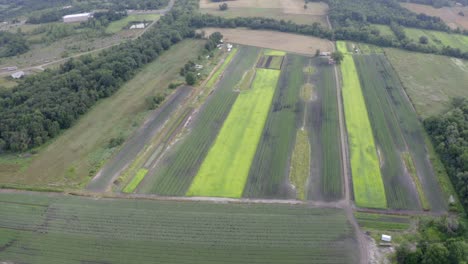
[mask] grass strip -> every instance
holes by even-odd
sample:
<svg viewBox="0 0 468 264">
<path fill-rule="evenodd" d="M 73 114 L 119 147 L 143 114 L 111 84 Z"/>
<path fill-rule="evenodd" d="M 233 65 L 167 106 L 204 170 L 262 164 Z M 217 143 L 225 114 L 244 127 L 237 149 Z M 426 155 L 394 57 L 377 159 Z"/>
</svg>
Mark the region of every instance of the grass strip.
<svg viewBox="0 0 468 264">
<path fill-rule="evenodd" d="M 123 190 L 124 193 L 132 193 L 143 179 L 146 175 L 148 172 L 148 170 L 144 168 L 140 168 L 142 169 L 139 169 L 136 175 Z"/>
<path fill-rule="evenodd" d="M 296 138 L 296 142 L 292 156 L 290 175 L 289 175 L 291 183 L 295 186 L 297 198 L 303 200 L 307 200 L 306 193 L 306 183 L 308 178 L 310 174 L 310 145 L 307 130 L 301 130 L 303 129 L 297 131 Z"/>
<path fill-rule="evenodd" d="M 203 162 L 187 193 L 188 196 L 207 196 L 230 197 L 236 198 L 241 197 L 248 175 L 250 167 L 266 121 L 277 83 L 279 78 L 280 72 L 275 70 L 257 69 L 257 73 L 251 90 L 241 93 L 238 97 L 233 106 L 205 160 Z"/>
<path fill-rule="evenodd" d="M 282 51 L 267 49 L 265 49 L 263 53 L 264 53 L 265 56 L 285 56 L 286 54 L 286 52 Z"/>
<path fill-rule="evenodd" d="M 341 64 L 341 68 L 343 83 L 342 89 L 343 93 L 344 108 L 350 153 L 350 158 L 352 174 L 354 197 L 357 205 L 361 207 L 378 208 L 387 208 L 387 202 L 377 154 L 373 135 L 366 107 L 355 64 L 352 56 L 347 52 L 346 43 L 339 41 L 337 43 L 338 50 L 344 53 L 344 58 Z"/>
<path fill-rule="evenodd" d="M 226 58 L 221 66 L 222 67 L 219 67 L 210 79 L 206 84 L 205 87 L 209 88 L 213 87 L 213 86 L 219 78 L 222 72 L 224 72 L 227 66 L 228 66 L 232 59 L 234 57 L 238 50 L 237 48 L 233 48 L 230 53 Z"/>
</svg>

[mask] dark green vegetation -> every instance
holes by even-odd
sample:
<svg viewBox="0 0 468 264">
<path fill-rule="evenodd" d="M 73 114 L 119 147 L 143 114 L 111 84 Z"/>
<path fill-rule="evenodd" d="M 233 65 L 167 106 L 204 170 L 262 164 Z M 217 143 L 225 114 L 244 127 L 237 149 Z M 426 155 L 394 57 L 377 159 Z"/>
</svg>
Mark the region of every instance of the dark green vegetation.
<svg viewBox="0 0 468 264">
<path fill-rule="evenodd" d="M 311 146 L 311 171 L 310 180 L 307 197 L 311 200 L 338 200 L 342 198 L 342 175 L 341 152 L 339 134 L 338 107 L 336 85 L 333 66 L 328 65 L 327 60 L 315 59 L 313 60 L 309 59 L 305 66 L 314 68 L 314 72 L 305 73 L 305 84 L 313 84 L 311 99 L 302 103 L 305 103 L 306 119 L 305 125 L 309 132 L 309 138 Z"/>
<path fill-rule="evenodd" d="M 262 68 L 273 69 L 280 70 L 282 66 L 283 62 L 284 56 L 261 56 L 257 64 L 257 67 Z"/>
<path fill-rule="evenodd" d="M 398 77 L 386 59 L 384 55 L 374 54 L 376 55 L 355 55 L 354 57 L 359 74 L 377 147 L 380 153 L 381 167 L 388 203 L 391 208 L 405 208 L 414 209 L 421 208 L 417 191 L 405 165 L 402 153 L 409 152 L 414 162 L 417 174 L 422 184 L 423 190 L 429 201 L 432 210 L 439 211 L 446 209 L 448 199 L 443 194 L 431 165 L 427 158 L 428 154 L 424 142 L 425 133 L 410 103 L 406 97 Z"/>
<path fill-rule="evenodd" d="M 252 47 L 242 47 L 233 58 L 216 87 L 214 91 L 208 98 L 206 103 L 194 117 L 189 128 L 190 133 L 170 149 L 165 155 L 155 170 L 150 171 L 137 189 L 137 193 L 154 193 L 164 195 L 185 195 L 192 181 L 215 139 L 238 94 L 232 90 L 238 82 L 242 79 L 244 72 L 254 66 L 259 53 L 259 49 Z"/>
<path fill-rule="evenodd" d="M 356 212 L 355 215 L 356 219 L 361 227 L 365 229 L 371 229 L 393 231 L 402 231 L 407 230 L 410 226 L 411 221 L 409 217 L 405 216 L 391 215 L 386 215 L 370 213 Z"/>
<path fill-rule="evenodd" d="M 424 219 L 420 221 L 417 234 L 415 238 L 417 242 L 416 249 L 412 249 L 409 244 L 404 243 L 397 248 L 395 259 L 397 263 L 402 264 L 435 263 L 460 264 L 465 263 L 468 258 L 468 245 L 465 240 L 467 233 L 465 224 L 454 217 L 443 217 L 438 219 Z"/>
<path fill-rule="evenodd" d="M 453 102 L 453 108 L 447 113 L 440 116 L 428 118 L 424 122 L 426 129 L 431 137 L 436 149 L 442 160 L 447 170 L 451 180 L 458 193 L 459 198 L 466 210 L 468 210 L 468 100 L 464 99 L 455 99 Z"/>
<path fill-rule="evenodd" d="M 305 58 L 297 55 L 290 55 L 288 54 L 285 59 L 282 72 L 280 78 L 260 141 L 250 170 L 248 179 L 243 194 L 246 197 L 280 197 L 287 198 L 295 197 L 289 185 L 289 160 L 294 144 L 294 140 L 296 133 L 296 121 L 300 118 L 297 114 L 299 93 L 303 83 L 303 78 L 302 69 L 304 64 Z M 261 63 L 265 58 L 261 57 L 257 65 Z"/>
<path fill-rule="evenodd" d="M 7 262 L 26 263 L 205 263 L 359 263 L 353 229 L 349 224 L 343 211 L 336 209 L 316 209 L 305 206 L 246 204 L 219 204 L 195 202 L 180 202 L 116 199 L 97 199 L 72 196 L 37 194 L 33 193 L 0 193 L 0 259 Z"/>
<path fill-rule="evenodd" d="M 61 129 L 69 128 L 83 114 L 100 99 L 110 96 L 135 74 L 142 66 L 152 61 L 171 46 L 185 38 L 194 36 L 194 31 L 190 28 L 188 12 L 191 1 L 177 1 L 177 7 L 170 13 L 161 18 L 157 27 L 153 27 L 135 41 L 116 46 L 104 51 L 95 57 L 85 56 L 70 60 L 56 70 L 47 71 L 27 78 L 15 88 L 0 95 L 0 144 L 5 150 L 22 151 L 40 145 L 59 134 Z"/>
<path fill-rule="evenodd" d="M 0 58 L 5 57 L 13 56 L 24 53 L 24 52 L 28 51 L 29 47 L 29 46 L 26 40 L 21 34 L 17 34 L 3 31 L 0 31 Z"/>
<path fill-rule="evenodd" d="M 465 6 L 468 5 L 468 0 L 459 0 L 455 1 L 445 0 L 398 0 L 401 2 L 409 2 L 419 4 L 430 5 L 436 8 L 440 8 L 446 6 L 450 6 L 454 4 L 454 2 L 459 3 Z"/>
</svg>

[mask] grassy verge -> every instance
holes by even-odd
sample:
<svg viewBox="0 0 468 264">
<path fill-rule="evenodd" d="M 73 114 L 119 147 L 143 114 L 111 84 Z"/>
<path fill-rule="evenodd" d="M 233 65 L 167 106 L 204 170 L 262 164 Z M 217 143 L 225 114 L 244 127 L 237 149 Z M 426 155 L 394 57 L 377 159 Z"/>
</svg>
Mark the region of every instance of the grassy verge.
<svg viewBox="0 0 468 264">
<path fill-rule="evenodd" d="M 402 156 L 406 167 L 408 172 L 412 178 L 417 190 L 418 194 L 423 210 L 430 210 L 430 207 L 431 208 L 426 196 L 425 195 L 415 167 L 414 164 L 413 160 L 410 154 L 411 153 L 404 152 L 406 153 L 402 153 Z"/>
<path fill-rule="evenodd" d="M 207 88 L 211 88 L 216 83 L 220 76 L 225 70 L 227 66 L 228 66 L 232 59 L 234 57 L 238 50 L 237 48 L 233 48 L 223 63 L 212 76 L 205 85 Z"/>
<path fill-rule="evenodd" d="M 347 51 L 345 42 L 337 42 L 338 49 L 345 54 L 341 65 L 341 69 L 343 81 L 343 91 L 344 109 L 348 134 L 348 139 L 350 150 L 350 154 L 353 184 L 354 196 L 357 205 L 363 207 L 382 208 L 386 208 L 387 204 L 382 177 L 380 173 L 379 161 L 377 154 L 371 127 L 356 68 L 352 57 Z"/>
<path fill-rule="evenodd" d="M 308 134 L 306 130 L 298 130 L 296 136 L 296 141 L 294 149 L 291 160 L 290 179 L 291 183 L 295 186 L 297 198 L 303 200 L 307 200 L 306 193 L 306 183 L 308 178 L 310 174 L 310 146 L 309 141 Z"/>
<path fill-rule="evenodd" d="M 123 190 L 124 193 L 132 193 L 144 178 L 149 170 L 143 168 L 141 169 L 140 169 L 136 175 L 126 186 Z"/>
<path fill-rule="evenodd" d="M 217 137 L 215 142 L 201 166 L 199 171 L 191 185 L 187 193 L 188 196 L 210 196 L 233 197 L 241 197 L 248 174 L 269 110 L 280 73 L 281 72 L 273 70 L 257 69 L 256 77 L 252 85 L 252 89 L 239 95 L 221 129 Z"/>
</svg>

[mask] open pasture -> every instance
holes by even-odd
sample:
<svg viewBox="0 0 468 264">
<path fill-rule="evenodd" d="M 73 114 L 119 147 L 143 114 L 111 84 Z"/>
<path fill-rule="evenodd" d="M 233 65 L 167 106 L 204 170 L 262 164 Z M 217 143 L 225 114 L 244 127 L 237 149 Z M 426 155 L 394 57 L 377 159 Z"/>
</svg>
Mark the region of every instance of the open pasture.
<svg viewBox="0 0 468 264">
<path fill-rule="evenodd" d="M 464 52 L 468 52 L 468 36 L 463 35 L 459 34 L 450 34 L 445 32 L 419 29 L 415 28 L 405 28 L 405 32 L 408 38 L 418 43 L 421 36 L 426 36 L 429 40 L 428 44 L 433 45 L 439 48 L 443 48 L 445 46 L 449 46 L 453 48 L 457 48 Z"/>
<path fill-rule="evenodd" d="M 106 29 L 106 33 L 113 34 L 118 32 L 122 30 L 126 27 L 131 23 L 141 23 L 145 22 L 148 23 L 153 22 L 159 20 L 160 16 L 159 14 L 131 14 L 121 19 L 113 22 L 108 25 Z"/>
<path fill-rule="evenodd" d="M 468 83 L 468 61 L 450 57 L 410 52 L 396 49 L 385 49 L 386 55 L 401 80 L 406 92 L 415 108 L 418 115 L 424 118 L 441 114 L 445 112 L 449 109 L 452 98 L 459 97 L 468 97 L 468 89 L 462 85 Z"/>
<path fill-rule="evenodd" d="M 261 47 L 271 49 L 280 50 L 288 52 L 309 55 L 314 55 L 317 49 L 324 51 L 332 51 L 332 43 L 328 40 L 307 36 L 282 32 L 262 30 L 254 30 L 239 28 L 232 29 L 230 28 L 203 28 L 203 30 L 207 36 L 215 32 L 220 32 L 224 37 L 225 42 L 229 42 L 252 46 Z"/>
<path fill-rule="evenodd" d="M 202 164 L 187 193 L 188 196 L 202 196 L 241 197 L 246 183 L 250 167 L 256 151 L 259 140 L 269 112 L 270 107 L 277 84 L 280 72 L 275 70 L 257 69 L 255 77 L 250 90 L 241 92 L 237 98 L 217 137 L 215 142 Z"/>
<path fill-rule="evenodd" d="M 380 169 L 383 179 L 388 205 L 390 208 L 401 209 L 419 209 L 420 207 L 418 196 L 415 185 L 407 171 L 404 161 L 400 155 L 407 150 L 406 140 L 403 136 L 403 132 L 400 127 L 398 116 L 395 108 L 400 106 L 401 103 L 410 103 L 398 101 L 392 104 L 392 99 L 393 93 L 386 91 L 390 89 L 399 89 L 398 79 L 388 66 L 383 55 L 357 55 L 353 56 L 361 83 L 361 87 L 363 92 L 376 145 L 380 162 Z M 417 122 L 414 126 L 418 126 Z"/>
<path fill-rule="evenodd" d="M 198 202 L 188 202 L 124 199 L 104 199 L 30 193 L 0 193 L 0 259 L 9 263 L 78 263 L 258 263 L 325 263 L 329 264 L 358 263 L 359 259 L 354 231 L 347 220 L 344 211 L 337 209 L 321 209 L 298 205 L 236 204 L 221 204 Z"/>
<path fill-rule="evenodd" d="M 188 133 L 176 143 L 168 149 L 155 169 L 150 171 L 137 189 L 137 193 L 153 193 L 163 195 L 185 195 L 192 181 L 216 138 L 238 95 L 233 89 L 242 78 L 246 71 L 254 66 L 261 50 L 253 47 L 241 47 L 231 61 L 222 75 L 213 92 L 198 112 L 194 114 L 188 129 Z M 214 76 L 211 78 L 218 78 Z"/>
<path fill-rule="evenodd" d="M 348 138 L 354 197 L 357 205 L 362 207 L 387 208 L 387 202 L 382 177 L 380 171 L 379 160 L 365 102 L 359 80 L 353 57 L 348 53 L 345 42 L 337 42 L 338 50 L 344 53 L 344 58 L 341 64 L 342 82 L 344 109 Z"/>
<path fill-rule="evenodd" d="M 447 7 L 435 8 L 429 5 L 418 4 L 414 3 L 399 3 L 404 7 L 416 13 L 422 13 L 431 16 L 435 16 L 439 17 L 449 26 L 453 29 L 459 27 L 462 29 L 468 29 L 468 6 L 462 7 L 455 6 L 451 7 Z M 463 12 L 464 16 L 460 16 L 459 12 Z"/>
<path fill-rule="evenodd" d="M 220 3 L 209 0 L 200 0 L 200 12 L 229 18 L 238 17 L 258 17 L 258 16 L 288 21 L 289 20 L 299 24 L 311 24 L 316 22 L 326 26 L 326 15 L 328 11 L 328 5 L 323 2 L 308 2 L 306 10 L 304 7 L 304 1 L 300 0 L 254 0 L 256 1 L 245 0 L 227 1 L 229 8 L 224 11 L 220 11 L 219 8 Z"/>
</svg>

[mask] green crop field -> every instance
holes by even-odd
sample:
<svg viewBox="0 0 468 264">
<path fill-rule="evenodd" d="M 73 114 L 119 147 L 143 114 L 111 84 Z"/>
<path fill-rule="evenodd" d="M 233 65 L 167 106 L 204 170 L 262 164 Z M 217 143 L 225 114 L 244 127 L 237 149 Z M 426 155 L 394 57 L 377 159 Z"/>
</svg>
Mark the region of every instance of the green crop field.
<svg viewBox="0 0 468 264">
<path fill-rule="evenodd" d="M 341 199 L 343 194 L 341 152 L 339 133 L 337 90 L 333 66 L 328 65 L 327 60 L 320 59 L 309 59 L 304 66 L 305 70 L 304 75 L 306 79 L 307 85 L 313 87 L 309 100 L 305 101 L 305 126 L 309 131 L 309 139 L 311 146 L 311 174 L 309 183 L 307 196 L 309 200 L 325 200 L 329 201 Z"/>
<path fill-rule="evenodd" d="M 341 68 L 343 83 L 343 92 L 344 108 L 350 153 L 350 158 L 352 173 L 354 196 L 357 205 L 362 207 L 387 208 L 387 202 L 383 182 L 379 166 L 379 162 L 367 110 L 353 58 L 347 51 L 346 42 L 337 42 L 338 49 L 345 54 L 341 64 Z"/>
<path fill-rule="evenodd" d="M 394 49 L 384 49 L 387 57 L 398 74 L 408 95 L 418 114 L 423 118 L 441 114 L 447 111 L 450 107 L 450 102 L 453 97 L 463 97 L 468 98 L 468 89 L 462 85 L 468 83 L 468 61 L 449 57 L 430 54 L 424 54 Z"/>
<path fill-rule="evenodd" d="M 142 22 L 146 21 L 147 22 L 151 22 L 159 20 L 160 16 L 159 14 L 131 14 L 133 15 L 129 15 L 122 19 L 110 23 L 106 29 L 106 33 L 110 33 L 111 34 L 116 33 L 120 31 L 131 23 L 136 22 Z"/>
<path fill-rule="evenodd" d="M 259 263 L 359 263 L 353 230 L 346 218 L 344 211 L 337 209 L 316 209 L 298 205 L 225 204 L 125 199 L 101 199 L 59 195 L 51 195 L 32 193 L 0 193 L 0 259 L 7 263 L 78 263 Z"/>
<path fill-rule="evenodd" d="M 188 196 L 210 196 L 233 197 L 241 197 L 256 150 L 259 141 L 268 115 L 269 110 L 277 84 L 280 72 L 275 70 L 257 69 L 255 78 L 253 82 L 250 90 L 240 93 L 221 129 L 212 148 L 211 148 L 198 173 L 194 179 L 187 193 Z"/>
<path fill-rule="evenodd" d="M 411 219 L 407 216 L 387 215 L 376 214 L 370 213 L 358 212 L 354 213 L 359 225 L 364 228 L 369 229 L 373 229 L 385 231 L 403 231 L 409 228 L 411 223 Z"/>
<path fill-rule="evenodd" d="M 294 145 L 294 139 L 296 132 L 296 120 L 297 116 L 296 109 L 300 89 L 303 84 L 303 79 L 302 70 L 304 63 L 304 58 L 300 56 L 287 54 L 279 81 L 268 116 L 252 165 L 250 169 L 248 181 L 245 187 L 244 194 L 245 197 L 266 198 L 270 197 L 281 198 L 291 197 L 290 193 L 288 172 L 289 168 L 288 161 Z"/>
<path fill-rule="evenodd" d="M 124 193 L 132 193 L 137 187 L 144 178 L 148 172 L 148 170 L 143 168 L 141 169 L 139 169 L 136 175 L 132 179 L 125 187 L 123 190 Z"/>
<path fill-rule="evenodd" d="M 237 53 L 232 59 L 231 63 L 227 66 L 220 80 L 216 85 L 216 88 L 191 122 L 190 128 L 190 132 L 175 145 L 171 147 L 162 159 L 158 166 L 157 171 L 153 174 L 149 173 L 141 183 L 135 192 L 140 193 L 153 193 L 163 195 L 185 195 L 194 177 L 197 173 L 201 164 L 205 158 L 234 103 L 238 95 L 233 89 L 241 79 L 247 69 L 251 69 L 255 64 L 261 49 L 251 47 L 240 47 Z M 214 76 L 211 78 L 218 78 Z"/>
<path fill-rule="evenodd" d="M 218 80 L 220 76 L 225 70 L 227 66 L 228 66 L 232 59 L 236 54 L 238 50 L 237 48 L 233 48 L 226 58 L 223 63 L 216 71 L 211 77 L 205 85 L 207 88 L 211 88 Z"/>
<path fill-rule="evenodd" d="M 383 179 L 388 205 L 390 208 L 401 209 L 419 209 L 418 195 L 410 176 L 406 171 L 404 162 L 401 157 L 401 153 L 407 151 L 407 146 L 400 127 L 398 118 L 394 108 L 400 107 L 400 103 L 410 103 L 408 102 L 399 102 L 398 104 L 392 104 L 392 94 L 386 90 L 393 89 L 398 89 L 397 85 L 399 81 L 395 74 L 391 74 L 391 68 L 387 68 L 385 62 L 385 56 L 381 55 L 355 55 L 354 59 L 361 83 L 361 87 L 363 92 L 367 107 L 370 121 L 375 139 L 375 143 L 377 147 L 381 165 L 380 169 Z"/>
<path fill-rule="evenodd" d="M 442 48 L 445 46 L 449 46 L 453 48 L 459 48 L 463 52 L 468 52 L 468 37 L 460 34 L 452 34 L 444 32 L 412 28 L 405 28 L 405 32 L 408 38 L 418 43 L 421 36 L 426 36 L 429 40 L 428 44 L 433 45 L 437 47 Z"/>
<path fill-rule="evenodd" d="M 164 92 L 169 84 L 178 77 L 180 68 L 190 59 L 195 59 L 200 50 L 203 49 L 204 41 L 198 40 L 186 40 L 174 46 L 153 62 L 144 67 L 137 75 L 114 94 L 108 98 L 102 100 L 98 103 L 84 115 L 70 128 L 65 131 L 58 137 L 34 152 L 38 153 L 31 156 L 15 156 L 0 154 L 0 184 L 12 184 L 24 186 L 46 186 L 52 188 L 80 188 L 90 180 L 100 166 L 112 155 L 116 148 L 109 148 L 109 141 L 113 138 L 130 135 L 140 124 L 148 112 L 145 98 L 154 94 Z"/>
<path fill-rule="evenodd" d="M 289 177 L 291 182 L 294 186 L 296 191 L 296 196 L 298 199 L 305 200 L 307 199 L 306 182 L 310 175 L 310 145 L 307 130 L 298 130 L 296 136 L 296 141 L 293 153 L 291 159 L 291 166 L 290 173 Z"/>
</svg>

